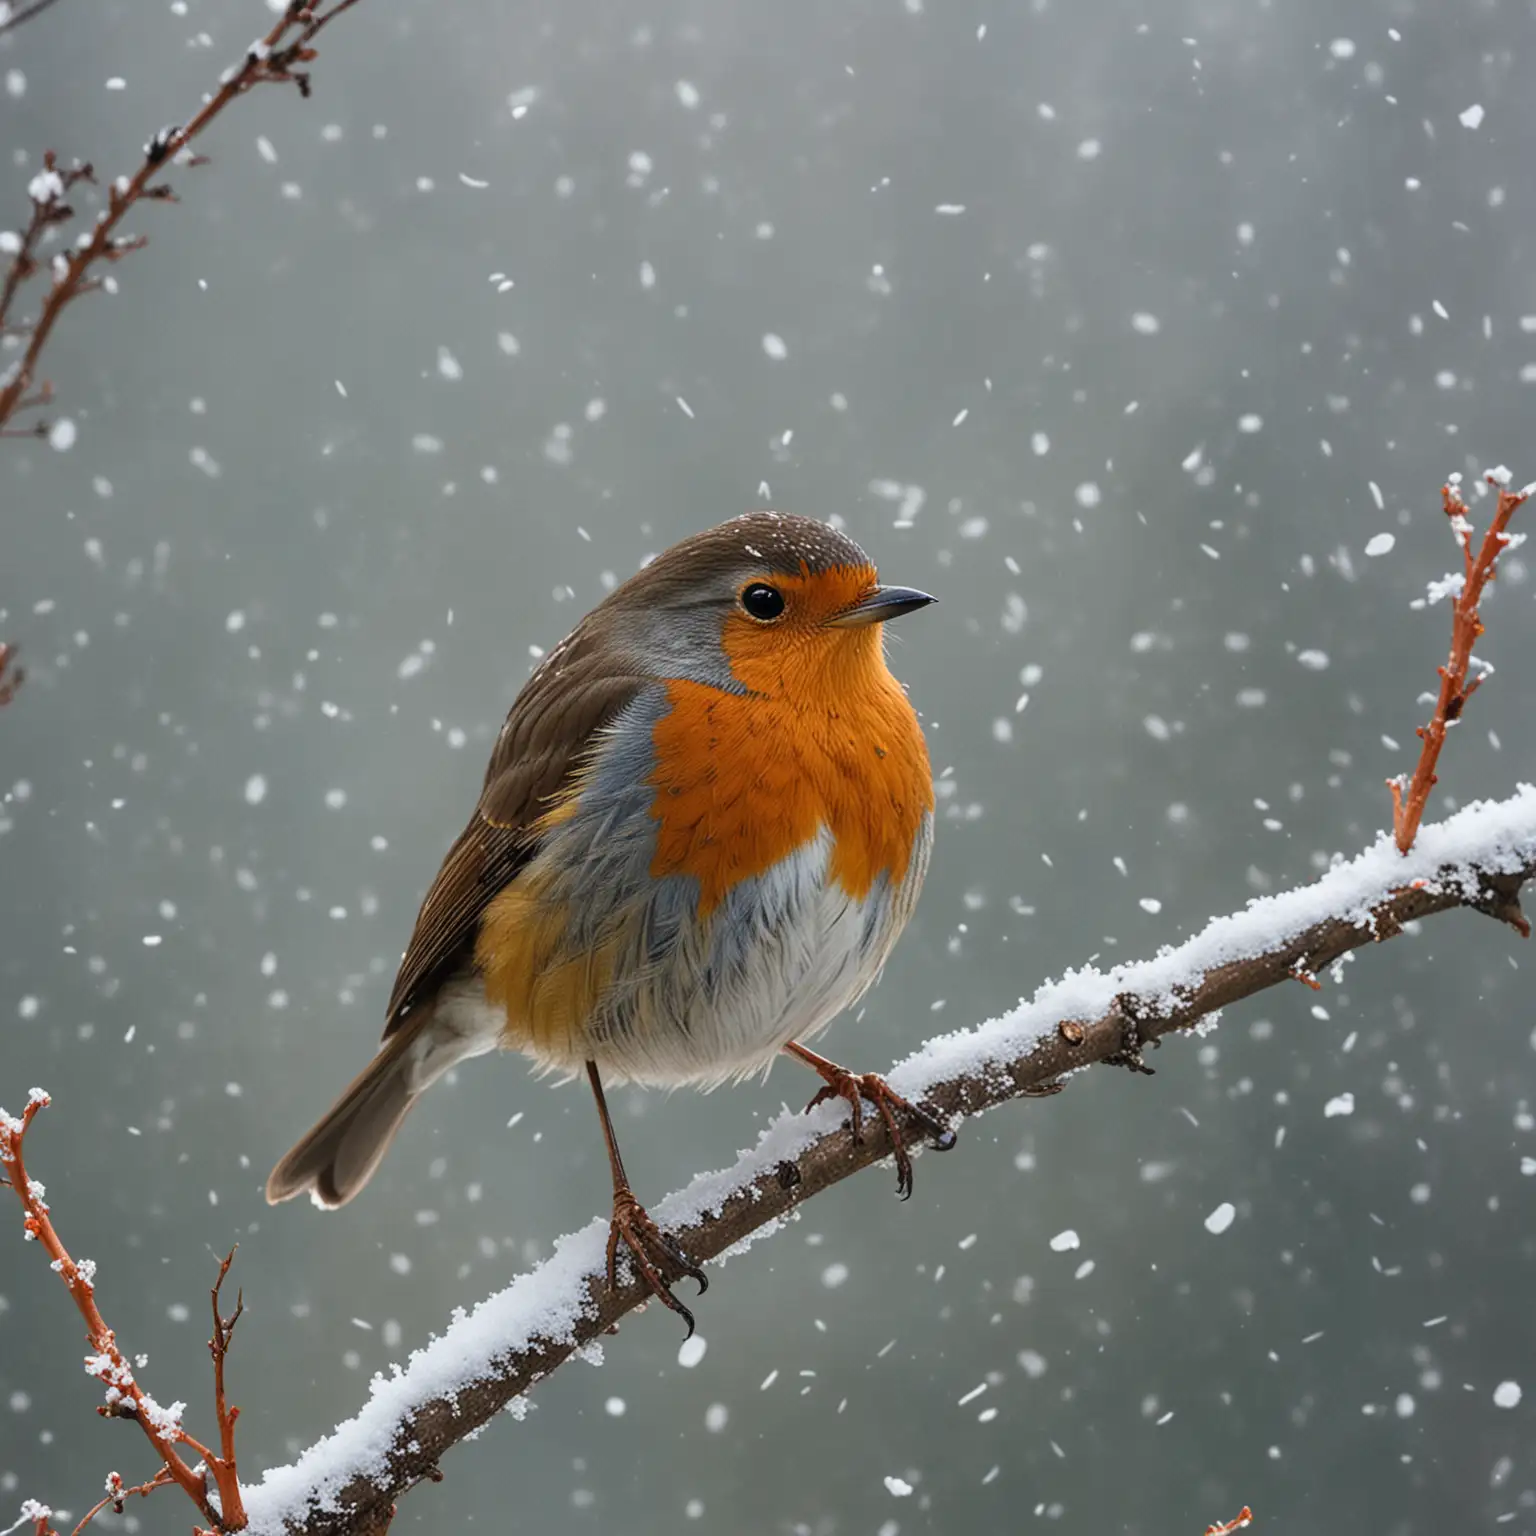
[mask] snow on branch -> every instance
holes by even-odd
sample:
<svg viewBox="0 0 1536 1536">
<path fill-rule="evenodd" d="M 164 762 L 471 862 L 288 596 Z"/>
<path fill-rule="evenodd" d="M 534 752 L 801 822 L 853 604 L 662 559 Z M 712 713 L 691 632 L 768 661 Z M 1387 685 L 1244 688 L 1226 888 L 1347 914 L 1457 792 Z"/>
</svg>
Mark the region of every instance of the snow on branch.
<svg viewBox="0 0 1536 1536">
<path fill-rule="evenodd" d="M 1517 900 L 1522 882 L 1536 876 L 1536 786 L 1522 785 L 1506 800 L 1474 804 L 1420 832 L 1407 856 L 1389 835 L 1309 885 L 1253 901 L 1240 913 L 1218 918 L 1182 944 L 1108 971 L 1089 968 L 1069 972 L 1000 1018 L 931 1040 L 888 1074 L 892 1087 L 958 1123 L 1014 1098 L 1053 1095 L 1082 1067 L 1103 1062 L 1146 1072 L 1142 1050 L 1170 1032 L 1209 1024 L 1222 1007 L 1292 978 L 1317 986 L 1316 974 L 1358 947 L 1394 938 L 1419 918 L 1461 906 L 1485 913 L 1529 934 Z M 419 1481 L 438 1478 L 443 1454 L 507 1407 L 519 1415 L 525 1393 L 573 1355 L 599 1359 L 600 1339 L 644 1300 L 644 1288 L 631 1281 L 611 1295 L 604 1280 L 606 1219 L 559 1240 L 550 1259 L 454 1322 L 389 1378 L 377 1377 L 365 1407 L 289 1465 L 268 1471 L 260 1484 L 244 1489 L 250 1531 L 269 1536 L 354 1536 L 387 1530 L 397 1498 Z M 728 1169 L 700 1175 L 653 1210 L 699 1261 L 722 1259 L 776 1229 L 805 1199 L 891 1154 L 883 1126 L 854 1143 L 839 1105 L 807 1114 L 785 1112 Z"/>
</svg>

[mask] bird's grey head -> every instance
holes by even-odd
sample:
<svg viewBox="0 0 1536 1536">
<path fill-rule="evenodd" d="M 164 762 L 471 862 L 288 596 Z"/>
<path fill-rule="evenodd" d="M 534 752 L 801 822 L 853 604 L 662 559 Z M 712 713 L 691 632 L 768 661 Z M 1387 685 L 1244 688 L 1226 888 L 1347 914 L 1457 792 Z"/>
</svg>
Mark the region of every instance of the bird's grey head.
<svg viewBox="0 0 1536 1536">
<path fill-rule="evenodd" d="M 725 646 L 726 636 L 772 629 L 782 644 L 827 642 L 834 632 L 877 622 L 931 601 L 926 595 L 906 588 L 879 588 L 875 564 L 851 538 L 827 524 L 805 517 L 765 511 L 746 514 L 690 537 L 667 549 L 611 594 L 594 614 L 618 645 L 656 677 L 689 678 L 738 693 L 744 688 Z"/>
</svg>

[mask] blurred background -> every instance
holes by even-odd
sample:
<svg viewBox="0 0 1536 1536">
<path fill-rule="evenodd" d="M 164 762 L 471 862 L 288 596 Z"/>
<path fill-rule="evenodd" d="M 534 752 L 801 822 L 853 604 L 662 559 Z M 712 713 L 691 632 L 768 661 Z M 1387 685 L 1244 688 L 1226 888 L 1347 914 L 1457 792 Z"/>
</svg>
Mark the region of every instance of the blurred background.
<svg viewBox="0 0 1536 1536">
<path fill-rule="evenodd" d="M 882 1067 L 932 1033 L 997 1013 L 1068 965 L 1139 957 L 1371 840 L 1390 820 L 1384 777 L 1410 766 L 1449 615 L 1409 604 L 1459 560 L 1437 505 L 1444 476 L 1501 462 L 1536 479 L 1536 203 L 1528 5 L 1391 1 L 785 0 L 364 1 L 324 36 L 312 100 L 262 87 L 199 143 L 215 163 L 172 177 L 183 203 L 141 209 L 119 293 L 70 308 L 46 357 L 75 444 L 0 443 L 0 636 L 21 644 L 29 681 L 0 718 L 0 1104 L 40 1082 L 56 1096 L 28 1150 L 73 1250 L 101 1261 L 100 1300 L 157 1395 L 210 1422 L 205 1311 L 216 1258 L 236 1239 L 248 1312 L 232 1364 L 245 1472 L 283 1461 L 363 1401 L 369 1378 L 608 1206 L 604 1149 L 585 1091 L 533 1082 L 519 1059 L 487 1060 L 423 1101 L 367 1195 L 337 1216 L 262 1203 L 266 1171 L 368 1055 L 420 895 L 472 806 L 494 731 L 536 657 L 650 551 L 762 504 L 841 520 L 894 579 L 943 598 L 892 638 L 942 777 L 937 855 L 919 913 L 866 1011 L 825 1038 L 851 1066 Z M 1536 1531 L 1536 1023 L 1527 951 L 1493 922 L 1455 913 L 1346 967 L 1341 984 L 1270 992 L 1158 1055 L 1154 1080 L 1105 1071 L 971 1125 L 898 1206 L 888 1168 L 845 1183 L 722 1274 L 698 1310 L 705 1353 L 682 1364 L 678 1321 L 653 1309 L 608 1343 L 600 1372 L 573 1363 L 405 1502 L 396 1529 L 897 1534 L 1042 1529 L 1191 1536 L 1251 1503 L 1265 1531 Z M 186 116 L 271 17 L 259 0 L 66 0 L 0 42 L 0 224 L 18 225 L 44 148 L 127 172 L 153 129 Z M 96 1415 L 65 1291 L 0 1215 L 0 1519 L 28 1495 L 81 1511 L 110 1467 L 147 1476 L 145 1447 Z M 1536 744 L 1533 585 L 1523 551 L 1505 564 L 1479 651 L 1499 669 L 1450 743 L 1434 814 L 1528 777 Z M 619 1093 L 622 1145 L 643 1198 L 720 1164 L 816 1085 L 786 1063 L 766 1082 L 703 1096 Z M 165 1494 L 115 1527 L 184 1529 Z"/>
</svg>

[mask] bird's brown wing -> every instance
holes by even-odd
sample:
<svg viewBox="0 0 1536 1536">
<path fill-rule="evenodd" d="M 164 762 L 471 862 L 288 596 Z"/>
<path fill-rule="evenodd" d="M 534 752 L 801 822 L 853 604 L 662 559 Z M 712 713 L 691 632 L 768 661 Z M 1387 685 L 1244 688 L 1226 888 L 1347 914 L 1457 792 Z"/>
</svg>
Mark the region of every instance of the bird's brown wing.
<svg viewBox="0 0 1536 1536">
<path fill-rule="evenodd" d="M 423 902 L 392 991 L 384 1035 L 388 1039 L 409 1017 L 413 1006 L 438 986 L 474 946 L 483 912 L 532 857 L 538 845 L 535 824 L 563 790 L 597 732 L 612 721 L 648 681 L 618 665 L 605 645 L 584 645 L 578 633 L 553 652 L 520 692 L 497 739 L 475 814 L 446 857 Z"/>
</svg>

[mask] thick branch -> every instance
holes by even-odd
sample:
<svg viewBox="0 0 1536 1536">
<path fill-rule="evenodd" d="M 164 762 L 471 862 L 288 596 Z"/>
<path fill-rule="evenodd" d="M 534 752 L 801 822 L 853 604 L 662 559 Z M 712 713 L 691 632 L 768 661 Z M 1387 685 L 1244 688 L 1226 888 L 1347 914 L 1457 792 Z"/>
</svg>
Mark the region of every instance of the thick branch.
<svg viewBox="0 0 1536 1536">
<path fill-rule="evenodd" d="M 1291 978 L 1304 980 L 1355 948 L 1396 937 L 1407 923 L 1455 907 L 1472 907 L 1528 932 L 1517 901 L 1521 884 L 1536 875 L 1536 787 L 1523 786 L 1508 801 L 1472 806 L 1445 822 L 1422 829 L 1409 855 L 1399 855 L 1390 836 L 1311 885 L 1257 901 L 1153 959 L 1111 970 L 1073 972 L 999 1020 L 931 1041 L 889 1075 L 893 1088 L 959 1120 L 1013 1099 L 1057 1092 L 1073 1070 L 1099 1062 L 1143 1069 L 1140 1048 L 1168 1033 L 1191 1027 L 1232 1003 Z M 602 1278 L 607 1221 L 601 1220 L 560 1241 L 552 1258 L 454 1324 L 391 1380 L 378 1382 L 364 1409 L 288 1467 L 275 1469 L 245 1495 L 252 1532 L 350 1536 L 386 1529 L 394 1500 L 419 1481 L 437 1477 L 442 1455 L 582 1348 L 596 1342 L 646 1297 L 633 1281 L 610 1295 Z M 729 1170 L 703 1176 L 653 1210 L 695 1259 L 706 1262 L 771 1229 L 802 1202 L 892 1152 L 883 1128 L 873 1125 L 862 1145 L 853 1143 L 840 1108 L 829 1105 L 810 1115 L 785 1114 Z"/>
</svg>

